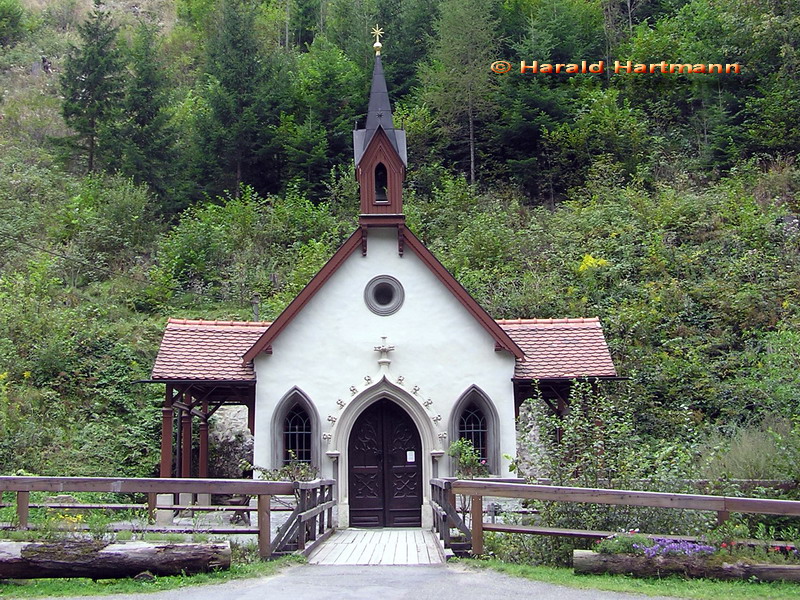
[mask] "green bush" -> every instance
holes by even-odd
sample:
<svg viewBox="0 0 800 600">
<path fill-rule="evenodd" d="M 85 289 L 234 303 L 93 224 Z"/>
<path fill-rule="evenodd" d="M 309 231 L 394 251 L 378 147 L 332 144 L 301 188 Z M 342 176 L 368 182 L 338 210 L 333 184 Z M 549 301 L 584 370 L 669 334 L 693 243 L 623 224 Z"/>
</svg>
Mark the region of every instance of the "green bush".
<svg viewBox="0 0 800 600">
<path fill-rule="evenodd" d="M 5 46 L 10 45 L 22 37 L 24 30 L 24 20 L 25 12 L 20 0 L 0 0 L 0 46 Z"/>
</svg>

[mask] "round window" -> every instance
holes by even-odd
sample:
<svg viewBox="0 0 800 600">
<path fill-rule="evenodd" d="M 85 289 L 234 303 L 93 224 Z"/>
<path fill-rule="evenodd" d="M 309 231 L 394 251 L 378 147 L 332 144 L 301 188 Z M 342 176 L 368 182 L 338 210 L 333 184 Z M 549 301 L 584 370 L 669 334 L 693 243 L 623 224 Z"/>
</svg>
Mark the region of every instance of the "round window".
<svg viewBox="0 0 800 600">
<path fill-rule="evenodd" d="M 404 300 L 404 291 L 402 286 L 398 280 L 388 275 L 380 275 L 370 280 L 366 287 L 364 292 L 365 302 L 370 310 L 374 313 L 383 316 L 391 315 L 401 308 Z"/>
</svg>

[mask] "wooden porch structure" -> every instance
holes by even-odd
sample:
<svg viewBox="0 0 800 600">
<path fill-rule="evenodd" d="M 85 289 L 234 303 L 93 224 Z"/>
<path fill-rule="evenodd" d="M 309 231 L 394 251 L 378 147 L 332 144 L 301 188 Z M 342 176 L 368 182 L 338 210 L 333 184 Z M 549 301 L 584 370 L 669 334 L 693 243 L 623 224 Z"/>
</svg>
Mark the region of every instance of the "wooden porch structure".
<svg viewBox="0 0 800 600">
<path fill-rule="evenodd" d="M 255 381 L 177 381 L 147 380 L 140 383 L 166 383 L 166 389 L 162 415 L 161 455 L 160 460 L 160 477 L 192 477 L 207 478 L 209 463 L 209 420 L 221 406 L 246 406 L 248 411 L 247 423 L 251 436 L 254 432 L 255 414 Z M 192 453 L 196 431 L 199 450 L 197 464 L 193 464 Z"/>
</svg>

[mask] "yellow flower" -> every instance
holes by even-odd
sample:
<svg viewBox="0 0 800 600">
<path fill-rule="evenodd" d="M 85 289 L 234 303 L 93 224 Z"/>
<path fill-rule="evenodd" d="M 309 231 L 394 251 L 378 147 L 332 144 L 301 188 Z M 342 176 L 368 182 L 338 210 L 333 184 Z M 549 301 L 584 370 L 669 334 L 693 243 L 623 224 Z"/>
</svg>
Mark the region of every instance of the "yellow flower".
<svg viewBox="0 0 800 600">
<path fill-rule="evenodd" d="M 23 377 L 26 379 L 30 378 L 32 374 L 31 371 L 26 371 L 24 372 L 23 373 Z"/>
<path fill-rule="evenodd" d="M 610 264 L 606 259 L 593 257 L 591 254 L 585 254 L 578 268 L 578 272 L 583 272 L 590 269 L 595 269 L 606 266 Z"/>
<path fill-rule="evenodd" d="M 0 381 L 2 381 L 8 378 L 8 372 L 2 372 L 4 373 L 0 373 Z"/>
</svg>

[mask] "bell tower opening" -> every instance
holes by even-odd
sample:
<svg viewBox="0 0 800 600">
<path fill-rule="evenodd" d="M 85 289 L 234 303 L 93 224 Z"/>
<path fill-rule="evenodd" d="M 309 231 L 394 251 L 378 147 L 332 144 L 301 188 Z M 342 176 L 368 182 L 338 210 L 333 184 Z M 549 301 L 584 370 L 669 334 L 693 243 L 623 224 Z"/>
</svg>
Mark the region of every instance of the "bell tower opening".
<svg viewBox="0 0 800 600">
<path fill-rule="evenodd" d="M 374 174 L 375 182 L 375 203 L 388 203 L 387 189 L 388 179 L 387 171 L 385 166 L 381 161 L 376 165 Z"/>
</svg>

